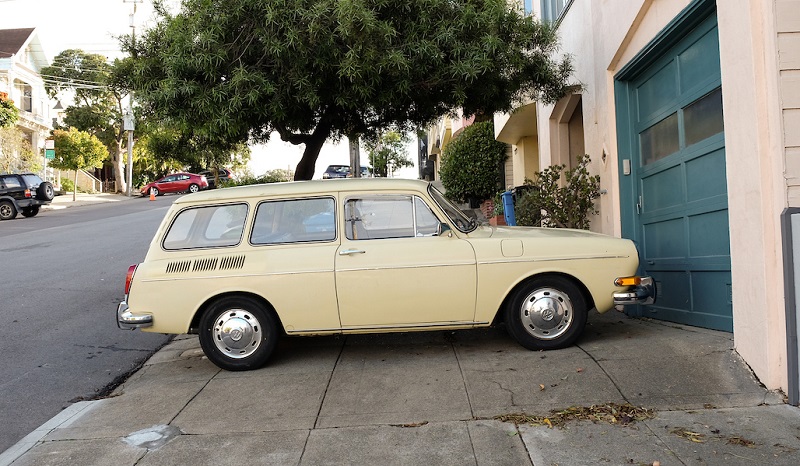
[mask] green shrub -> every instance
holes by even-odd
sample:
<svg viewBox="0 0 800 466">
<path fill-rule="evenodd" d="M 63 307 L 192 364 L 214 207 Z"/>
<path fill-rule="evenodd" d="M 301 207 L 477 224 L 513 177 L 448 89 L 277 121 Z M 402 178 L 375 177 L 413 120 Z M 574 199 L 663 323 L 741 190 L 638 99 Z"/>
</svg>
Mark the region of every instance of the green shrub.
<svg viewBox="0 0 800 466">
<path fill-rule="evenodd" d="M 463 132 L 449 143 L 443 151 L 440 169 L 440 177 L 447 197 L 459 203 L 471 201 L 476 203 L 491 198 L 503 187 L 502 182 L 501 170 L 507 157 L 506 144 L 495 140 L 493 122 L 477 122 L 465 128 Z"/>
<path fill-rule="evenodd" d="M 222 183 L 220 187 L 226 187 L 250 185 L 271 183 L 292 181 L 294 176 L 293 172 L 291 170 L 281 169 L 267 171 L 264 175 L 258 177 L 250 175 L 245 175 L 238 178 L 234 181 L 230 180 Z"/>
<path fill-rule="evenodd" d="M 518 197 L 515 209 L 515 214 L 518 225 L 588 229 L 590 225 L 590 216 L 598 213 L 594 203 L 599 196 L 600 177 L 598 175 L 590 176 L 587 167 L 591 158 L 587 155 L 583 155 L 578 158 L 578 163 L 575 168 L 567 170 L 565 165 L 555 165 L 536 173 L 534 180 L 526 179 L 525 184 L 528 189 Z M 564 179 L 563 187 L 560 182 L 563 175 Z"/>
<path fill-rule="evenodd" d="M 60 182 L 62 191 L 67 192 L 73 192 L 74 190 L 74 182 L 71 180 L 67 178 L 61 178 Z"/>
</svg>

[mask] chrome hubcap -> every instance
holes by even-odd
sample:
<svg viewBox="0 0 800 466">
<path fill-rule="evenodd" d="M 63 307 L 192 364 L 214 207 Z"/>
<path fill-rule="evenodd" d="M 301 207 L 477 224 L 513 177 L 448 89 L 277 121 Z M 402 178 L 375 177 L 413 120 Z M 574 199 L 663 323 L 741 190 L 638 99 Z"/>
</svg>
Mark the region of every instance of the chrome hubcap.
<svg viewBox="0 0 800 466">
<path fill-rule="evenodd" d="M 262 331 L 259 321 L 250 313 L 241 309 L 234 309 L 226 312 L 218 317 L 214 324 L 213 331 L 213 340 L 217 348 L 228 357 L 239 359 L 247 357 L 257 350 L 260 345 L 262 337 Z"/>
<path fill-rule="evenodd" d="M 568 295 L 559 290 L 550 288 L 541 288 L 530 293 L 523 301 L 519 311 L 522 324 L 528 333 L 538 339 L 548 340 L 557 338 L 565 333 L 571 326 L 573 319 L 573 307 Z"/>
</svg>

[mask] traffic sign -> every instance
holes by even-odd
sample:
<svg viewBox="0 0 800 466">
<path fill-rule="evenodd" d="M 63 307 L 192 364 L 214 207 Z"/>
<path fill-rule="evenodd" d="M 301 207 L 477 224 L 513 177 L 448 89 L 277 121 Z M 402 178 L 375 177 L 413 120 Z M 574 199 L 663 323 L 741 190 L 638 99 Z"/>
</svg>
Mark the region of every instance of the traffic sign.
<svg viewBox="0 0 800 466">
<path fill-rule="evenodd" d="M 55 149 L 46 149 L 45 152 L 45 158 L 48 160 L 53 160 L 55 156 Z"/>
</svg>

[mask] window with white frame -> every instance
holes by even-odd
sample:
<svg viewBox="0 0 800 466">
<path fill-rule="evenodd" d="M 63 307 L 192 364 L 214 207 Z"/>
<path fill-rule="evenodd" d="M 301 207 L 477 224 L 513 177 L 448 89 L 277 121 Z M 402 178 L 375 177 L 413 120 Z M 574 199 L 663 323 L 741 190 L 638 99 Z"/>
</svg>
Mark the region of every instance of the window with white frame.
<svg viewBox="0 0 800 466">
<path fill-rule="evenodd" d="M 557 22 L 566 10 L 566 9 L 573 0 L 541 0 L 542 15 L 542 20 L 550 22 Z M 526 9 L 527 7 L 527 0 L 526 1 Z"/>
</svg>

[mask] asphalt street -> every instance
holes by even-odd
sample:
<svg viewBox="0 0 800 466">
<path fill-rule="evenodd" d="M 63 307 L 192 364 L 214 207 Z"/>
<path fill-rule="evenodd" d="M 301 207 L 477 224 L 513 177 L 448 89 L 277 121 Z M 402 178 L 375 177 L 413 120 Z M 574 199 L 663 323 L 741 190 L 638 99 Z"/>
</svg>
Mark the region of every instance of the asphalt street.
<svg viewBox="0 0 800 466">
<path fill-rule="evenodd" d="M 134 370 L 168 340 L 167 336 L 117 330 L 114 315 L 116 305 L 122 297 L 127 267 L 143 259 L 150 241 L 167 208 L 176 197 L 168 196 L 155 202 L 113 196 L 114 201 L 79 207 L 44 210 L 35 218 L 22 218 L 0 222 L 0 262 L 3 272 L 0 282 L 0 311 L 3 317 L 4 336 L 0 341 L 0 417 L 0 451 L 4 450 L 72 403 L 93 398 Z M 52 205 L 67 207 L 71 204 L 63 197 Z"/>
</svg>

